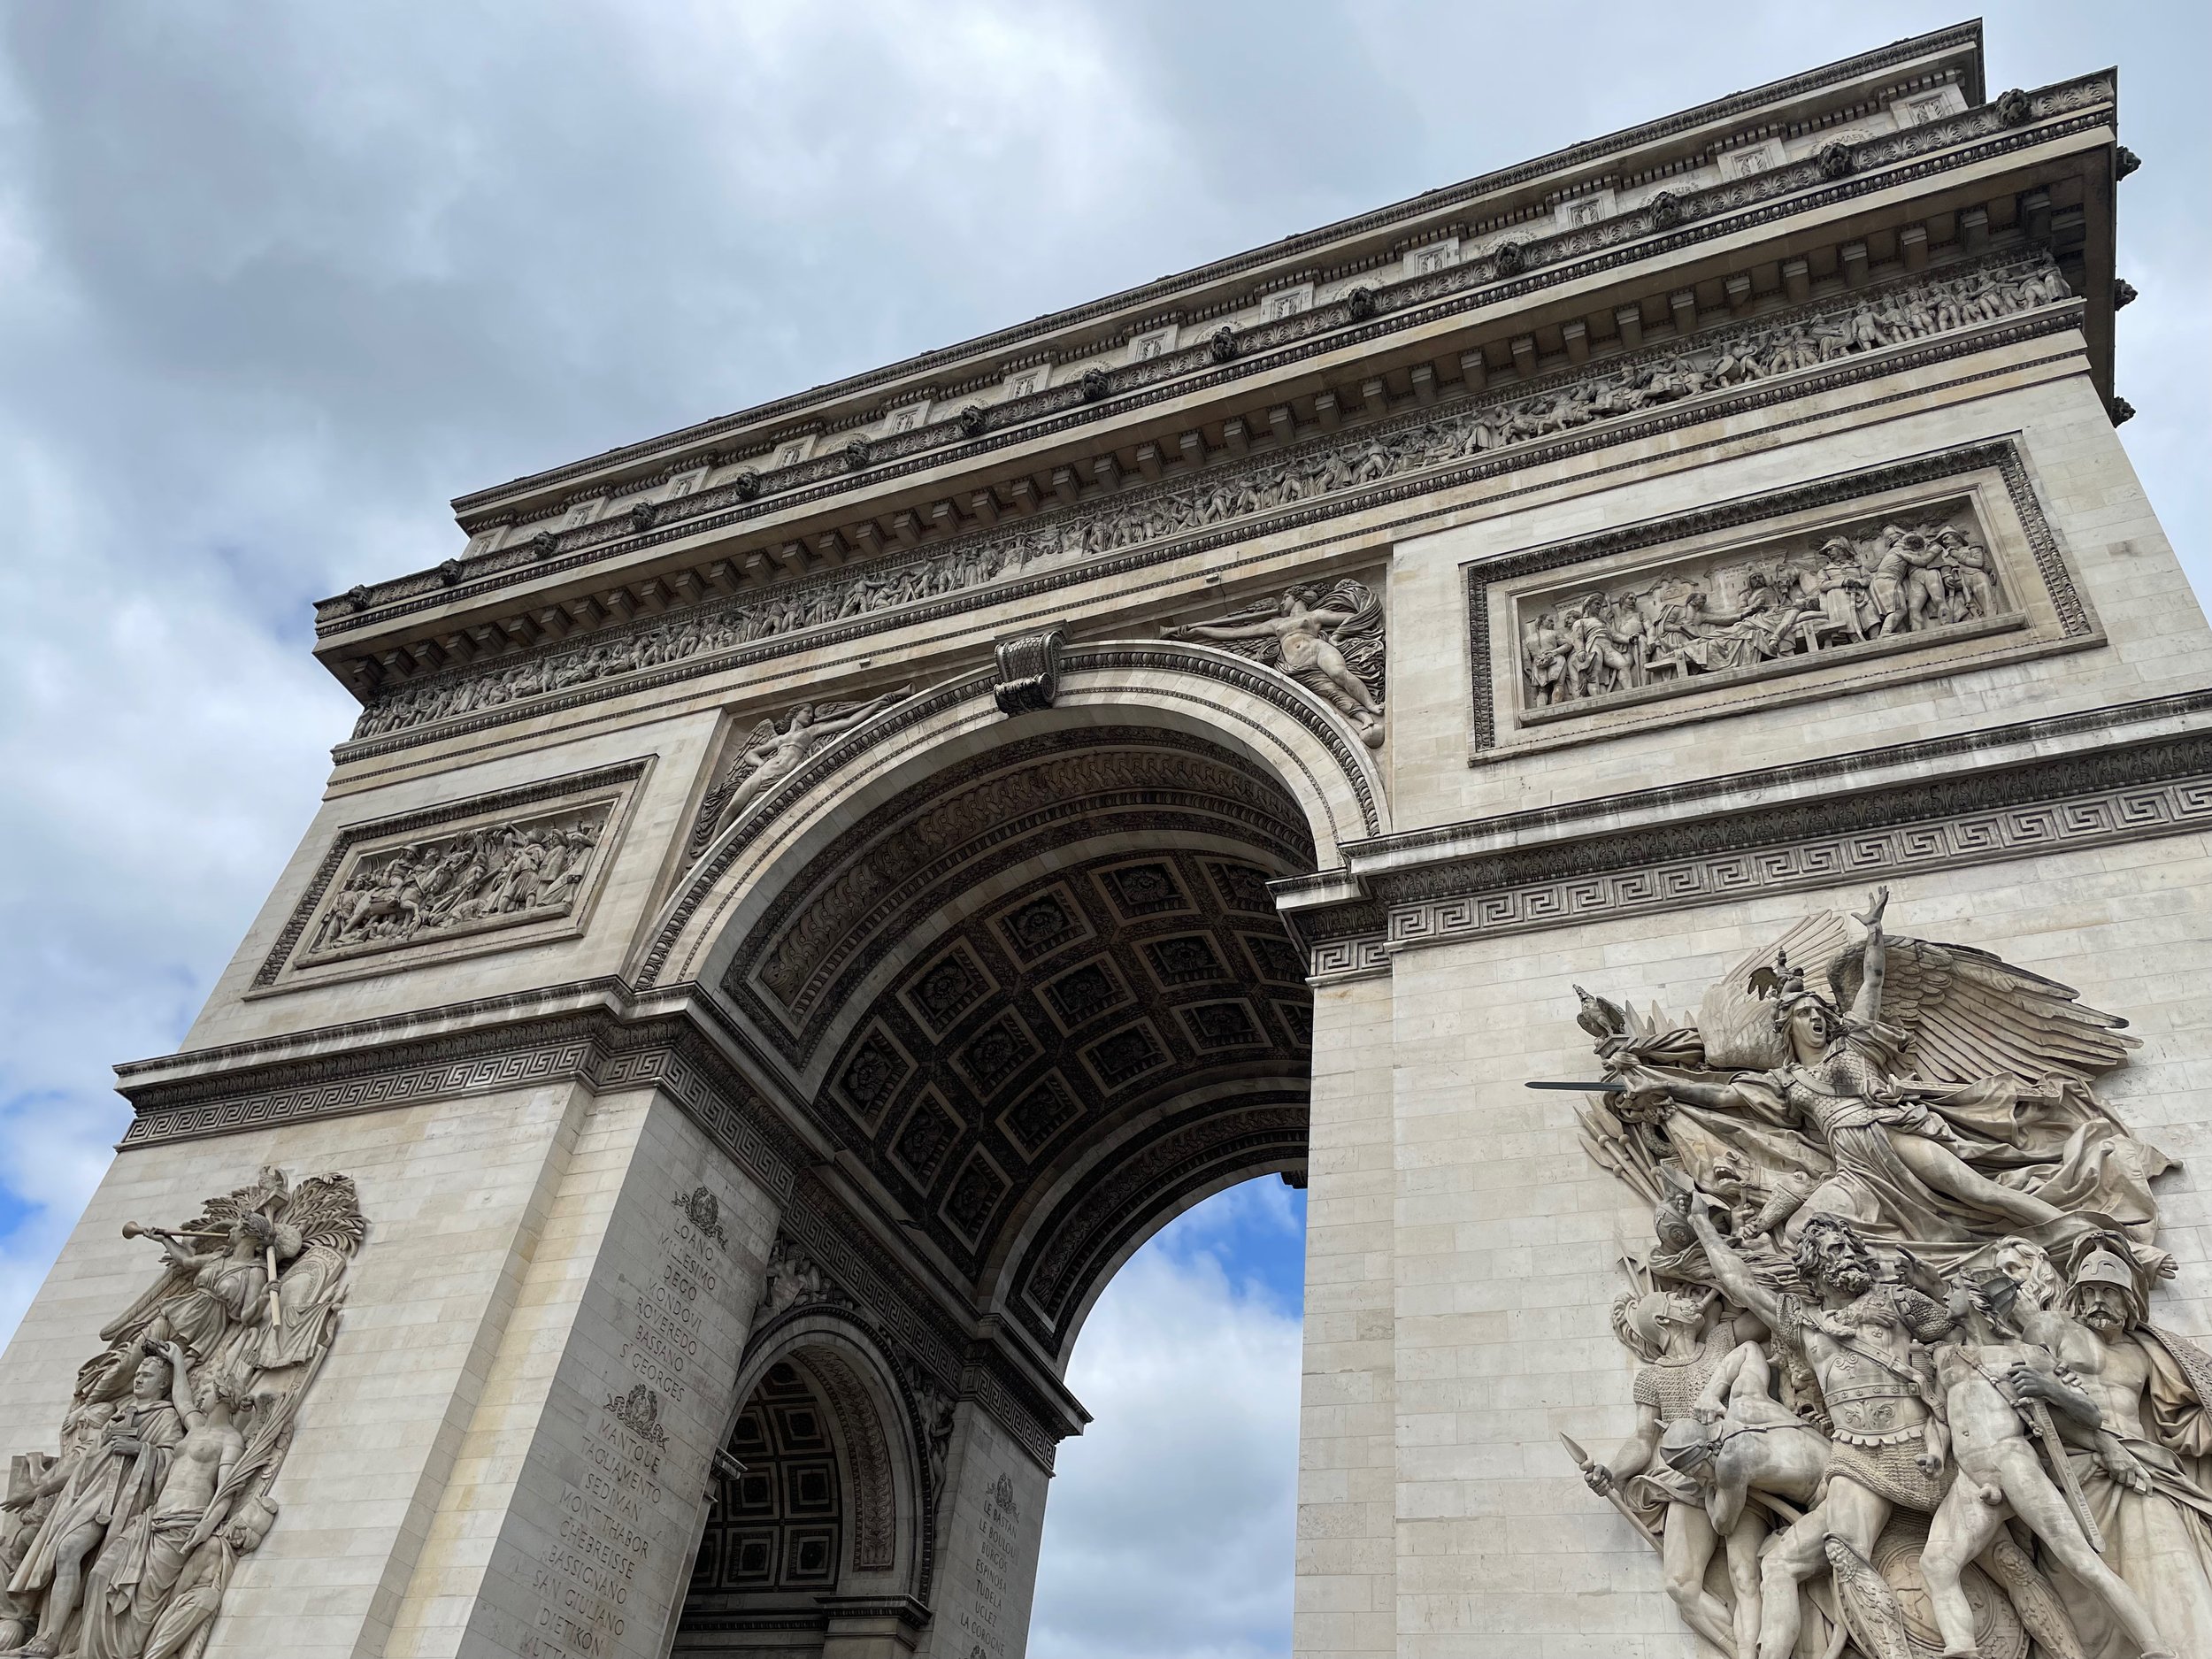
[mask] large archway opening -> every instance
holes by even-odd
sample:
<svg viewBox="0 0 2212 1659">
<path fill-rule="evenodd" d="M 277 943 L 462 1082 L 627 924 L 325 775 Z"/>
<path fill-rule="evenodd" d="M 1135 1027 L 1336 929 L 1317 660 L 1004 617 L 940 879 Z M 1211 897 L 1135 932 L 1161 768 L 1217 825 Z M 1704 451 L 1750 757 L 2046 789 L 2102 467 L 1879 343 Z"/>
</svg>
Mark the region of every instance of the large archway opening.
<svg viewBox="0 0 2212 1659">
<path fill-rule="evenodd" d="M 1265 1177 L 1218 1192 L 1161 1229 L 1120 1269 L 1097 1299 L 1074 1348 L 1067 1381 L 1094 1415 L 1084 1435 L 1062 1445 L 1042 1532 L 1027 1659 L 1192 1659 L 1195 1655 L 1287 1654 L 1291 1637 L 1302 1333 L 1304 1193 Z"/>
<path fill-rule="evenodd" d="M 679 1629 L 679 1651 L 840 1655 L 840 1612 L 858 1608 L 849 1578 L 795 1584 L 783 1568 L 807 1527 L 818 1563 L 851 1548 L 855 1478 L 845 1463 L 772 1439 L 767 1419 L 793 1402 L 839 1448 L 874 1432 L 901 1442 L 916 1490 L 903 1607 L 876 1633 L 933 1658 L 1018 1654 L 1025 1635 L 1049 1445 L 986 1479 L 980 1462 L 1007 1455 L 1008 1402 L 984 1373 L 1010 1362 L 1082 1412 L 1059 1385 L 1101 1291 L 1149 1238 L 1195 1205 L 1259 1175 L 1302 1187 L 1306 1166 L 1313 1005 L 1306 955 L 1282 918 L 1271 885 L 1315 871 L 1370 782 L 1316 780 L 1335 757 L 1276 753 L 1232 730 L 1127 700 L 979 722 L 946 697 L 937 745 L 884 762 L 855 751 L 812 782 L 804 821 L 752 833 L 764 846 L 749 867 L 736 836 L 671 915 L 723 909 L 724 932 L 685 957 L 716 1014 L 785 1085 L 787 1104 L 840 1150 L 803 1182 L 794 1206 L 810 1217 L 757 1317 L 733 1459 L 776 1468 L 775 1482 L 743 1479 L 701 1563 Z M 888 1251 L 912 1277 L 956 1287 L 966 1358 L 932 1369 L 862 1289 L 832 1285 L 817 1262 L 836 1192 L 889 1218 Z M 793 1322 L 841 1309 L 880 1342 L 902 1393 L 835 1398 L 794 1349 L 780 1397 L 757 1364 L 793 1344 Z M 833 1509 L 794 1517 L 788 1471 L 813 1456 L 813 1479 L 841 1483 Z M 750 1560 L 756 1578 L 733 1580 L 730 1560 Z"/>
</svg>

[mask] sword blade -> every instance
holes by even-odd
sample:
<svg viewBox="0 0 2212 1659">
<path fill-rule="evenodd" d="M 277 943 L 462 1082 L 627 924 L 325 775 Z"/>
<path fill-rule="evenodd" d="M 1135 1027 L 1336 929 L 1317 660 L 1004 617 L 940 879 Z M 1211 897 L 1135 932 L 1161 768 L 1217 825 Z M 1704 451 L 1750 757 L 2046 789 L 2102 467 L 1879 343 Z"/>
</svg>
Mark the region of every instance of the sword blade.
<svg viewBox="0 0 2212 1659">
<path fill-rule="evenodd" d="M 1627 1084 L 1617 1079 L 1604 1079 L 1596 1081 L 1534 1080 L 1525 1082 L 1525 1087 L 1531 1089 L 1579 1092 L 1630 1093 Z"/>
<path fill-rule="evenodd" d="M 2037 1434 L 2043 1442 L 2055 1475 L 2085 1538 L 2094 1551 L 2101 1555 L 2105 1554 L 2105 1543 L 2099 1526 L 2076 1475 L 2046 1402 L 2029 1399 L 2025 1403 Z"/>
</svg>

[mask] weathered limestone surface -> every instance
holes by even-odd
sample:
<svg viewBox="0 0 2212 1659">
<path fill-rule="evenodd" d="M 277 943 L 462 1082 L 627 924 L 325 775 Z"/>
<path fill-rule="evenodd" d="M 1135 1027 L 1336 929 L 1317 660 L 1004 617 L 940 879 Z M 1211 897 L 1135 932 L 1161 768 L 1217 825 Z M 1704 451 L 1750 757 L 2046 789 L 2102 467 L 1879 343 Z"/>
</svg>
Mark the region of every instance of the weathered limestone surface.
<svg viewBox="0 0 2212 1659">
<path fill-rule="evenodd" d="M 1579 979 L 1632 984 L 1667 1010 L 1691 1008 L 1728 963 L 1768 941 L 1808 911 L 1863 904 L 1858 888 L 1713 908 L 1683 918 L 1560 929 L 1533 950 L 1524 939 L 1419 952 L 1397 964 L 1400 1154 L 1396 1209 L 1401 1650 L 1414 1654 L 1690 1651 L 1646 1544 L 1581 1485 L 1556 1439 L 1564 1431 L 1601 1457 L 1629 1432 L 1631 1360 L 1612 1338 L 1608 1310 L 1622 1287 L 1618 1256 L 1651 1248 L 1648 1213 L 1581 1152 L 1574 1117 L 1579 1096 L 1525 1091 L 1523 1078 L 1587 1073 L 1587 1039 L 1558 1016 Z M 2158 1294 L 2160 1324 L 2187 1335 L 2212 1333 L 2212 1267 L 2205 1248 L 2206 1205 L 2188 1167 L 2205 1156 L 2210 1133 L 2199 1090 L 2212 1048 L 2212 1017 L 2192 988 L 2205 971 L 2212 892 L 2202 838 L 2189 836 L 2088 856 L 2037 858 L 1893 887 L 1893 902 L 1920 931 L 2001 951 L 2019 966 L 2064 977 L 2097 1006 L 2127 1009 L 2145 1046 L 2108 1086 L 2114 1111 L 2185 1165 L 2160 1186 L 2166 1245 L 2180 1261 L 2177 1279 Z"/>
<path fill-rule="evenodd" d="M 119 1317 L 155 1279 L 155 1241 L 267 1167 L 351 1178 L 368 1227 L 288 1441 L 278 1402 L 184 1408 L 274 1455 L 266 1511 L 168 1548 L 239 1493 L 125 1509 L 79 1539 L 102 1616 L 85 1637 L 35 1569 L 0 1604 L 0 1636 L 100 1659 L 266 1654 L 1019 1659 L 1056 1444 L 1087 1419 L 1059 1379 L 1105 1279 L 1167 1217 L 1237 1179 L 1279 1173 L 1310 1190 L 1294 1648 L 1312 1658 L 1821 1653 L 1834 1615 L 1862 1659 L 1937 1650 L 1939 1617 L 1897 1647 L 1886 1584 L 1938 1586 L 1966 1520 L 1812 1529 L 1805 1643 L 1753 1625 L 1784 1599 L 1741 1545 L 1692 1582 L 1701 1539 L 1756 1539 L 1696 1484 L 1701 1417 L 1652 1379 L 1677 1361 L 1723 1378 L 1709 1414 L 1797 1446 L 1842 1424 L 1815 1372 L 1836 1357 L 1770 1291 L 1851 1310 L 1803 1238 L 1847 1257 L 1836 1197 L 1907 1310 L 1878 1338 L 1958 1418 L 1937 1465 L 2037 1458 L 2011 1403 L 1977 1394 L 1959 1354 L 2063 1355 L 2078 1463 L 2170 1650 L 2212 1654 L 2212 1540 L 2179 1492 L 2212 1434 L 2191 1340 L 2212 1334 L 2212 1242 L 2193 1168 L 2210 1129 L 2212 637 L 2116 434 L 2114 190 L 2130 169 L 2108 74 L 1993 94 L 1974 26 L 1924 36 L 969 345 L 461 499 L 462 553 L 318 607 L 319 653 L 365 704 L 314 820 L 177 1054 L 122 1067 L 132 1131 L 0 1366 L 0 1452 L 16 1456 L 0 1548 L 19 1562 L 80 1471 L 119 1471 L 118 1409 L 157 1428 L 142 1485 L 162 1493 L 188 1410 L 128 1389 L 162 1337 Z M 1970 1147 L 1910 1057 L 1928 997 L 1874 1006 L 1821 977 L 1880 887 L 1894 986 L 1955 947 L 2065 984 L 2143 1040 L 2120 1064 L 2016 1046 L 1969 1077 L 2029 1105 Z M 2054 1571 L 2085 1534 L 2061 1492 L 2004 1491 L 2041 1517 L 1985 1652 L 2138 1655 L 2122 1602 Z M 1906 1224 L 1837 1147 L 1932 1159 L 1913 1136 L 1982 1157 L 2061 1213 L 2010 1211 L 2039 1256 L 1932 1200 Z M 1837 1024 L 1747 1070 L 1803 1071 L 1743 1171 L 1715 1159 L 1692 1126 L 1750 1112 L 1728 1021 L 1812 1007 Z M 188 1395 L 262 1336 L 252 1244 L 305 1296 L 312 1257 L 274 1221 L 231 1249 L 228 1325 L 187 1310 Z M 2156 1493 L 2122 1492 L 2117 1436 L 2150 1346 L 2167 1356 Z M 2062 1191 L 2020 1147 L 2040 1113 L 2068 1114 L 2116 1163 Z M 1606 1172 L 1582 1141 L 1614 1110 L 1639 1187 Z M 177 1642 L 141 1626 L 153 1602 L 220 1609 Z M 1522 1085 L 1607 1077 L 1606 1103 Z M 2147 1577 L 2132 1527 L 2172 1547 Z M 1637 1525 L 1675 1540 L 1672 1578 Z"/>
<path fill-rule="evenodd" d="M 457 1453 L 387 1652 L 416 1655 L 544 1650 L 655 1655 L 663 1649 L 668 1612 L 686 1580 L 711 1455 L 736 1408 L 733 1379 L 773 1230 L 774 1203 L 739 1177 L 672 1105 L 645 1092 L 599 1095 L 575 1130 L 544 1226 Z"/>
</svg>

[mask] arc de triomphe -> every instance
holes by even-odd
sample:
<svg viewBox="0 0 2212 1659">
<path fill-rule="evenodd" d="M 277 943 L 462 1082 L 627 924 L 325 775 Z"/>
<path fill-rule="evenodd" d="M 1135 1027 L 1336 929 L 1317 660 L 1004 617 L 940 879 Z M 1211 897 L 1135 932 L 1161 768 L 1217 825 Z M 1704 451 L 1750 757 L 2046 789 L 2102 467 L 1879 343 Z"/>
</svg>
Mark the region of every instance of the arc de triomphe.
<svg viewBox="0 0 2212 1659">
<path fill-rule="evenodd" d="M 2114 434 L 2115 194 L 2124 174 L 2113 73 L 1992 90 L 1973 25 L 1919 37 L 886 369 L 462 497 L 453 557 L 320 604 L 318 655 L 363 703 L 312 826 L 179 1052 L 119 1068 L 134 1125 L 0 1366 L 10 1474 L 0 1643 L 84 1655 L 786 1655 L 1016 1659 L 1056 1443 L 1087 1420 L 1061 1376 L 1102 1284 L 1165 1219 L 1228 1184 L 1271 1171 L 1310 1190 L 1295 1647 L 1301 1656 L 1741 1653 L 2212 1655 L 2208 1213 L 2182 1164 L 2205 1148 L 2212 1063 L 2212 637 Z"/>
</svg>

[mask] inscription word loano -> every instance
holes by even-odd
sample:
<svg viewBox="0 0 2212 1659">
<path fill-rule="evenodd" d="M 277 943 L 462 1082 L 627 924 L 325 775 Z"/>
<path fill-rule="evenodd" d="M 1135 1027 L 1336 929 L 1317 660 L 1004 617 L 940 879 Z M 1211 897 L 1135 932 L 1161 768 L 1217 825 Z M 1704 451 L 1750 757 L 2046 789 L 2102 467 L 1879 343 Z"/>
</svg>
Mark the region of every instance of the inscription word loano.
<svg viewBox="0 0 2212 1659">
<path fill-rule="evenodd" d="M 2115 433 L 2116 203 L 2127 173 L 2113 72 L 1991 88 L 1976 25 L 1916 36 L 1005 331 L 459 498 L 457 549 L 318 605 L 316 652 L 361 706 L 306 836 L 178 1051 L 119 1068 L 132 1127 L 3 1359 L 0 1652 L 103 1659 L 393 1655 L 1019 1659 L 1057 1445 L 1087 1422 L 1065 1369 L 1101 1287 L 1169 1217 L 1233 1182 L 1276 1174 L 1310 1196 L 1293 1650 L 1303 1659 L 1567 1651 L 1786 1659 L 2212 1655 L 2212 1213 L 2187 1174 L 2212 1126 L 2212 638 Z"/>
</svg>

